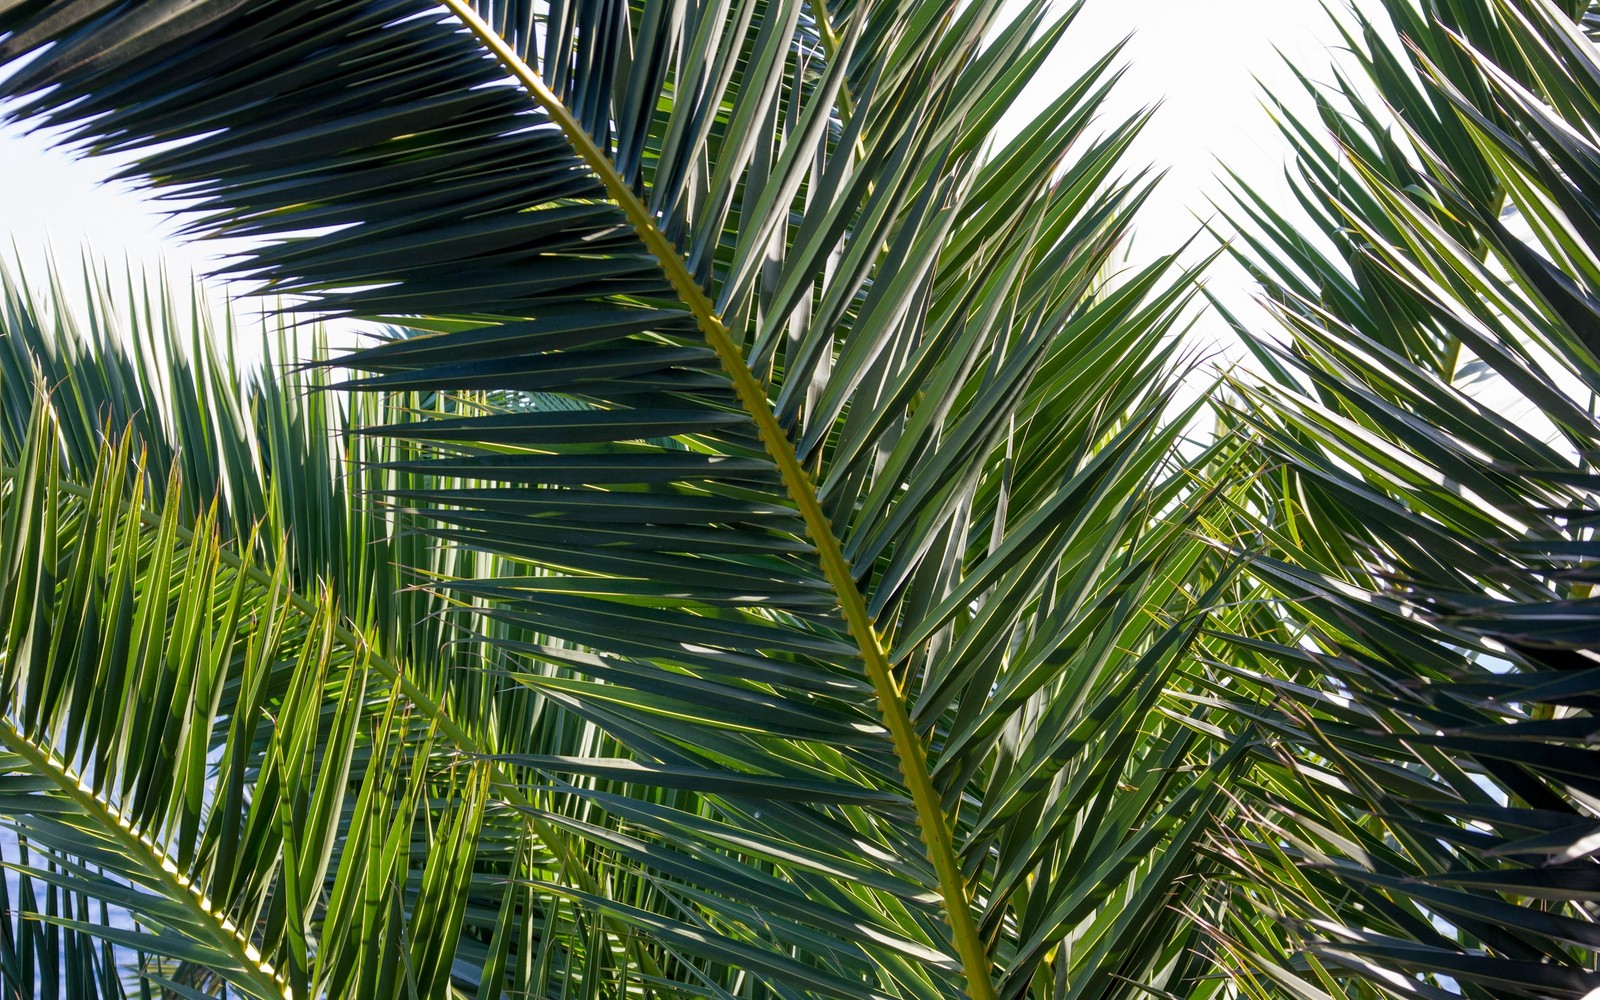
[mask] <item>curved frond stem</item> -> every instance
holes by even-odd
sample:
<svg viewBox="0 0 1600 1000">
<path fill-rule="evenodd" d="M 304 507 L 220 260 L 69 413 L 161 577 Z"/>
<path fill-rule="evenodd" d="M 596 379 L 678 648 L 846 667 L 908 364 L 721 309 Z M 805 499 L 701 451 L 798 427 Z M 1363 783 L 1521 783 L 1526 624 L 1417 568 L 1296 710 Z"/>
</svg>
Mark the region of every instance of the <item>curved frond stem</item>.
<svg viewBox="0 0 1600 1000">
<path fill-rule="evenodd" d="M 201 926 L 214 929 L 212 944 L 229 956 L 233 964 L 245 974 L 250 987 L 259 997 L 291 999 L 293 995 L 282 977 L 225 913 L 214 908 L 199 887 L 185 877 L 162 849 L 137 830 L 65 765 L 54 753 L 26 735 L 9 718 L 0 718 L 0 743 L 27 762 L 33 772 L 48 779 L 80 809 L 82 814 L 96 824 L 165 889 L 166 898 L 190 910 Z"/>
<path fill-rule="evenodd" d="M 972 916 L 969 886 L 959 867 L 951 824 L 932 779 L 925 749 L 910 718 L 906 700 L 893 675 L 886 650 L 813 483 L 776 418 L 768 396 L 746 362 L 709 296 L 689 271 L 685 260 L 608 157 L 541 77 L 463 0 L 443 0 L 445 6 L 482 42 L 550 116 L 627 217 L 714 349 L 744 408 L 756 424 L 760 436 L 804 522 L 828 582 L 834 590 L 876 696 L 882 719 L 892 739 L 906 786 L 914 802 L 925 851 L 936 873 L 952 935 L 973 1000 L 994 1000 L 991 962 Z"/>
</svg>

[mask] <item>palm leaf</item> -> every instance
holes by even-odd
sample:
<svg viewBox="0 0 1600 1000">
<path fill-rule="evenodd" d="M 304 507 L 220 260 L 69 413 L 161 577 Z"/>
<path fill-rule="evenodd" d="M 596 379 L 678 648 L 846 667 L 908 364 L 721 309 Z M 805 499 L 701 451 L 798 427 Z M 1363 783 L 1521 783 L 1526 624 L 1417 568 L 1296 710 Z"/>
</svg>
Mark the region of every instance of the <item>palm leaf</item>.
<svg viewBox="0 0 1600 1000">
<path fill-rule="evenodd" d="M 6 403 L 48 408 L 51 445 L 62 465 L 64 499 L 93 482 L 102 463 L 115 459 L 143 492 L 158 484 L 177 521 L 178 549 L 194 544 L 192 532 L 182 526 L 191 509 L 201 508 L 223 544 L 216 557 L 259 587 L 284 587 L 287 606 L 303 617 L 331 608 L 329 588 L 353 601 L 353 619 L 330 618 L 340 645 L 367 653 L 359 668 L 372 699 L 395 698 L 422 724 L 436 728 L 439 753 L 485 756 L 501 750 L 561 754 L 592 745 L 595 733 L 551 718 L 555 708 L 477 668 L 482 647 L 461 641 L 439 618 L 440 603 L 424 592 L 393 594 L 394 581 L 439 577 L 482 562 L 468 553 L 445 551 L 405 532 L 405 524 L 346 489 L 342 466 L 351 458 L 328 428 L 349 419 L 348 402 L 320 388 L 313 371 L 307 384 L 246 380 L 240 405 L 251 423 L 216 419 L 204 387 L 236 382 L 217 378 L 219 356 L 205 328 L 186 330 L 186 321 L 158 301 L 123 313 L 102 293 L 89 296 L 88 323 L 99 339 L 85 342 L 71 325 L 76 303 L 57 285 L 43 305 L 12 285 L 12 308 L 0 347 L 8 361 L 0 381 Z M 209 428 L 216 437 L 200 440 L 201 451 L 245 458 L 222 472 L 249 488 L 259 526 L 232 540 L 217 513 L 216 495 L 185 483 L 182 428 Z M 507 874 L 555 871 L 583 880 L 584 856 L 556 828 L 534 821 L 542 847 L 517 857 L 480 856 L 479 889 L 498 900 Z M 510 943 L 486 904 L 471 919 L 481 937 L 454 938 L 458 980 L 491 959 L 487 941 L 502 949 Z M 86 950 L 82 959 L 61 958 L 61 976 L 46 976 L 45 983 L 94 967 L 83 980 L 104 979 L 98 991 L 117 996 L 116 970 L 137 956 Z M 556 936 L 527 940 L 522 950 L 583 953 L 584 915 L 572 914 L 547 926 Z M 36 411 L 20 431 L 6 435 L 4 468 L 9 476 L 37 449 Z M 504 766 L 492 769 L 490 798 L 513 807 L 529 803 L 522 781 Z M 46 614 L 48 632 L 92 612 L 73 603 L 91 594 L 80 591 Z M 111 382 L 118 374 L 154 371 L 136 396 L 138 407 Z M 25 881 L 20 912 L 56 913 L 54 889 L 37 900 Z M 24 989 L 39 985 L 24 956 L 7 971 Z M 381 649 L 424 650 L 417 669 Z M 545 963 L 544 977 L 560 983 L 567 963 Z M 54 396 L 23 380 L 30 372 L 56 386 Z M 190 319 L 211 313 L 197 288 Z M 117 460 L 105 453 L 106 441 L 129 440 Z M 287 516 L 285 492 L 291 490 L 302 518 Z M 139 465 L 126 460 L 135 439 L 144 448 Z M 24 951 L 35 923 L 18 925 Z M 226 729 L 218 729 L 211 753 L 220 753 Z M 270 574 L 249 564 L 256 558 L 270 560 Z M 141 515 L 147 528 L 159 523 L 155 510 Z M 117 433 L 116 421 L 125 417 L 134 433 Z M 545 905 L 530 896 L 523 904 L 528 913 Z M 390 444 L 373 438 L 361 447 L 388 449 Z M 164 371 L 146 367 L 153 358 L 171 365 Z M 61 941 L 89 940 L 72 930 Z M 126 315 L 149 320 L 124 327 Z M 399 397 L 385 405 L 420 405 Z M 190 332 L 195 353 L 183 353 Z M 358 545 L 348 554 L 334 545 Z M 338 939 L 318 938 L 328 948 Z"/>
<path fill-rule="evenodd" d="M 1212 648 L 1231 679 L 1216 699 L 1247 709 L 1277 749 L 1239 794 L 1256 820 L 1219 845 L 1262 915 L 1238 907 L 1216 930 L 1247 974 L 1300 996 L 1585 996 L 1600 984 L 1593 971 L 1592 771 L 1586 742 L 1594 731 L 1588 622 L 1595 424 L 1591 402 L 1600 363 L 1591 335 L 1596 211 L 1582 172 L 1593 153 L 1600 79 L 1592 46 L 1570 20 L 1588 6 L 1533 0 L 1462 1 L 1421 13 L 1408 3 L 1383 4 L 1405 46 L 1392 49 L 1371 25 L 1353 42 L 1365 81 L 1318 95 L 1332 141 L 1288 113 L 1283 120 L 1300 162 L 1299 195 L 1319 223 L 1315 241 L 1293 232 L 1261 196 L 1242 188 L 1240 221 L 1288 341 L 1251 340 L 1279 377 L 1267 384 L 1241 384 L 1232 421 L 1273 468 L 1252 502 L 1266 541 L 1247 607 L 1232 618 L 1232 644 Z M 1273 950 L 1307 947 L 1298 964 L 1271 961 Z"/>
<path fill-rule="evenodd" d="M 265 579 L 246 561 L 224 558 L 212 513 L 185 531 L 175 497 L 153 516 L 146 513 L 127 444 L 104 451 L 87 490 L 61 480 L 49 410 L 38 408 L 24 457 L 0 490 L 0 531 L 6 555 L 3 653 L 4 819 L 15 835 L 12 868 L 23 896 L 44 894 L 49 902 L 9 927 L 0 957 L 10 989 L 27 996 L 41 984 L 24 969 L 23 952 L 67 945 L 78 959 L 36 973 L 47 980 L 82 975 L 91 992 L 118 995 L 114 953 L 76 945 L 86 934 L 140 954 L 139 974 L 178 989 L 202 971 L 253 997 L 308 995 L 312 954 L 335 970 L 318 985 L 342 993 L 344 981 L 403 962 L 393 943 L 439 920 L 459 922 L 482 814 L 483 778 L 455 787 L 457 835 L 427 858 L 420 898 L 402 905 L 412 874 L 411 833 L 436 761 L 394 699 L 368 687 L 370 653 L 339 630 L 332 601 L 313 613 L 292 598 L 282 573 Z M 391 903 L 389 938 L 359 934 L 357 923 L 323 923 L 322 885 L 365 879 L 367 905 Z M 424 990 L 449 978 L 434 958 L 414 965 Z M 417 775 L 400 797 L 376 797 L 375 789 L 409 771 Z M 402 840 L 371 843 L 371 823 L 393 823 Z M 433 867 L 454 865 L 448 891 L 429 890 Z"/>
<path fill-rule="evenodd" d="M 443 487 L 385 491 L 435 519 L 434 538 L 525 562 L 528 581 L 477 577 L 452 588 L 488 604 L 489 621 L 535 639 L 495 639 L 510 676 L 611 735 L 629 781 L 694 791 L 694 811 L 629 815 L 633 839 L 562 820 L 652 892 L 649 906 L 567 885 L 542 886 L 642 933 L 682 960 L 632 974 L 706 986 L 732 967 L 780 991 L 830 995 L 1021 995 L 1071 982 L 1106 996 L 1156 987 L 1203 992 L 1173 902 L 1196 892 L 1194 842 L 1217 810 L 1216 780 L 1233 759 L 1165 713 L 1165 682 L 1194 668 L 1186 654 L 1209 589 L 1226 567 L 1174 511 L 1199 488 L 1172 456 L 1168 336 L 1185 293 L 1166 284 L 1166 259 L 1106 290 L 1097 280 L 1147 188 L 1116 173 L 1138 120 L 1087 140 L 1111 76 L 1096 64 L 1014 140 L 986 151 L 997 123 L 1072 17 L 999 19 L 999 3 L 815 7 L 798 3 L 451 5 L 448 20 L 423 3 L 23 4 L 4 14 L 5 57 L 56 42 L 6 80 L 21 110 L 91 151 L 148 149 L 135 170 L 173 196 L 198 200 L 196 231 L 271 238 L 241 268 L 321 312 L 398 322 L 424 332 L 342 358 L 356 391 L 549 391 L 581 407 L 389 424 L 381 433 L 429 443 L 428 457 L 383 463 L 391 473 L 442 477 Z M 507 761 L 546 776 L 531 811 L 554 818 L 599 809 L 592 759 L 510 754 Z"/>
</svg>

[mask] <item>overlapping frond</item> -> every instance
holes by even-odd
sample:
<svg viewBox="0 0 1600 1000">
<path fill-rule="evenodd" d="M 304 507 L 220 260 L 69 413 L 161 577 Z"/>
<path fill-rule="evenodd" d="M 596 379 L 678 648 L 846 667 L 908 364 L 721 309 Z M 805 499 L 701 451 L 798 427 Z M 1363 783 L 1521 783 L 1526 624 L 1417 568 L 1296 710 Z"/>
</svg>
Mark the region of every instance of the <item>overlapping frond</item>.
<svg viewBox="0 0 1600 1000">
<path fill-rule="evenodd" d="M 175 489 L 161 509 L 148 511 L 129 441 L 104 449 L 87 487 L 62 480 L 54 416 L 41 399 L 17 465 L 6 469 L 0 493 L 0 552 L 4 552 L 0 685 L 6 710 L 0 723 L 9 895 L 0 952 L 7 988 L 18 995 L 51 994 L 62 981 L 93 995 L 120 995 L 124 962 L 144 981 L 192 993 L 218 980 L 254 997 L 309 996 L 311 983 L 336 996 L 404 969 L 430 993 L 448 984 L 450 951 L 414 943 L 430 922 L 461 924 L 486 802 L 485 763 L 462 762 L 459 777 L 438 770 L 428 720 L 412 718 L 398 688 L 369 666 L 370 651 L 339 628 L 335 603 L 312 607 L 294 597 L 283 570 L 269 576 L 220 547 L 214 510 L 184 525 Z M 430 793 L 446 804 L 430 813 Z"/>
<path fill-rule="evenodd" d="M 361 491 L 400 487 L 412 481 L 366 467 L 406 453 L 404 446 L 349 436 L 353 427 L 431 408 L 449 414 L 484 402 L 401 394 L 383 399 L 330 394 L 325 371 L 281 372 L 302 362 L 301 351 L 324 357 L 328 351 L 321 328 L 245 330 L 197 284 L 180 290 L 133 275 L 114 280 L 87 261 L 78 287 L 53 270 L 42 288 L 0 273 L 0 464 L 16 464 L 42 387 L 48 391 L 66 479 L 87 484 L 106 442 L 128 436 L 142 456 L 145 498 L 160 507 L 175 483 L 180 517 L 191 524 L 215 504 L 219 536 L 233 544 L 254 540 L 256 558 L 271 566 L 284 559 L 294 588 L 307 597 L 325 582 L 347 612 L 390 655 L 402 658 L 422 649 L 421 667 L 453 632 L 436 618 L 442 604 L 411 586 L 423 579 L 466 572 L 478 563 L 406 535 L 404 519 L 374 507 Z M 240 360 L 258 346 L 259 358 Z"/>
<path fill-rule="evenodd" d="M 323 609 L 350 608 L 329 618 L 341 648 L 366 652 L 358 667 L 340 658 L 339 670 L 359 669 L 370 701 L 381 705 L 394 698 L 417 732 L 431 731 L 441 773 L 455 760 L 487 759 L 504 752 L 554 754 L 604 752 L 602 736 L 485 667 L 483 643 L 462 642 L 459 625 L 441 621 L 438 595 L 395 587 L 487 565 L 479 554 L 441 548 L 407 530 L 406 520 L 371 504 L 350 490 L 351 458 L 392 456 L 405 445 L 378 439 L 350 440 L 346 420 L 368 402 L 325 391 L 325 378 L 314 369 L 280 384 L 246 368 L 242 381 L 225 372 L 205 321 L 212 310 L 196 288 L 190 309 L 174 310 L 162 299 L 115 304 L 93 280 L 86 302 L 78 302 L 57 283 L 42 298 L 8 284 L 10 308 L 0 332 L 0 396 L 9 417 L 0 462 L 10 476 L 34 453 L 37 409 L 46 405 L 65 503 L 94 483 L 110 442 L 126 442 L 115 461 L 147 497 L 146 525 L 168 512 L 185 540 L 203 514 L 214 529 L 218 559 L 265 587 L 275 582 L 303 620 Z M 545 989 L 600 989 L 588 956 L 620 947 L 616 934 L 598 929 L 592 909 L 536 898 L 517 880 L 539 875 L 592 890 L 601 883 L 586 872 L 594 853 L 549 824 L 521 813 L 531 802 L 524 777 L 504 762 L 490 768 L 486 799 L 499 808 L 475 872 L 482 895 L 469 896 L 472 933 L 451 933 L 456 981 L 507 974 L 515 984 L 542 983 Z M 59 982 L 101 982 L 90 995 L 119 995 L 117 971 L 139 965 L 138 952 L 74 945 L 81 959 L 68 954 L 66 944 L 92 940 L 72 930 L 43 942 L 31 913 L 52 912 L 59 902 L 19 882 L 19 957 L 6 971 L 8 988 L 50 990 Z M 189 437 L 199 434 L 198 452 L 231 457 L 199 489 L 183 480 Z M 64 594 L 42 619 L 51 634 L 85 615 L 93 590 Z M 239 537 L 221 513 L 219 481 L 240 484 L 253 505 L 236 521 L 249 532 Z M 501 922 L 495 901 L 510 899 L 540 928 L 512 951 L 509 939 L 522 929 Z M 295 714 L 327 715 L 335 703 L 301 699 Z M 382 401 L 390 413 L 423 406 L 418 398 L 399 396 Z M 206 387 L 236 386 L 239 398 L 218 400 Z M 229 730 L 217 727 L 208 758 L 221 752 Z M 369 469 L 367 483 L 393 483 L 395 474 Z M 222 420 L 214 410 L 232 405 L 246 418 Z M 640 893 L 625 879 L 612 882 L 617 893 Z M 172 556 L 185 559 L 191 541 L 182 541 Z M 599 786 L 625 794 L 625 781 Z M 257 859 L 269 867 L 277 861 L 270 851 Z M 424 810 L 420 824 L 441 819 Z M 505 853 L 522 838 L 521 854 Z"/>
<path fill-rule="evenodd" d="M 1205 487 L 1173 455 L 1171 333 L 1184 296 L 1163 260 L 1106 288 L 1099 280 L 1147 187 L 1119 163 L 1140 122 L 1092 125 L 1114 73 L 1098 62 L 1008 143 L 995 143 L 996 126 L 1072 18 L 1036 8 L 1005 21 L 997 3 L 638 2 L 431 5 L 413 1 L 212 3 L 18 3 L 0 14 L 0 59 L 55 42 L 5 80 L 19 111 L 91 151 L 145 151 L 132 172 L 172 197 L 199 202 L 194 230 L 268 239 L 240 269 L 324 312 L 395 322 L 418 332 L 342 358 L 351 390 L 548 392 L 564 405 L 397 421 L 370 430 L 426 450 L 380 463 L 382 472 L 442 481 L 375 491 L 432 519 L 432 539 L 520 563 L 516 575 L 462 576 L 448 590 L 488 608 L 475 628 L 502 656 L 498 673 L 610 735 L 610 756 L 505 752 L 500 763 L 540 777 L 525 810 L 599 850 L 648 900 L 542 877 L 535 892 L 596 909 L 653 942 L 652 960 L 609 952 L 601 964 L 633 984 L 672 980 L 715 995 L 730 969 L 780 996 L 1113 995 L 1216 990 L 1180 906 L 1202 890 L 1193 845 L 1219 812 L 1217 781 L 1233 760 L 1165 694 L 1195 667 L 1187 652 L 1227 562 L 1189 532 Z M 606 791 L 597 778 L 693 793 L 669 806 Z"/>
<path fill-rule="evenodd" d="M 1369 24 L 1355 48 L 1365 80 L 1317 94 L 1332 141 L 1285 111 L 1299 166 L 1297 189 L 1321 230 L 1307 240 L 1248 189 L 1240 192 L 1248 249 L 1287 336 L 1251 338 L 1275 381 L 1242 385 L 1234 422 L 1253 436 L 1271 467 L 1252 503 L 1267 535 L 1255 582 L 1217 655 L 1233 678 L 1219 696 L 1246 708 L 1276 749 L 1241 794 L 1255 819 L 1220 848 L 1241 875 L 1241 892 L 1281 923 L 1236 922 L 1218 932 L 1262 983 L 1303 995 L 1584 997 L 1600 985 L 1594 969 L 1594 649 L 1595 388 L 1600 388 L 1596 256 L 1600 212 L 1591 181 L 1600 151 L 1600 58 L 1573 18 L 1589 5 L 1538 0 L 1465 0 L 1420 6 L 1399 0 L 1383 4 L 1406 46 L 1395 50 Z M 1309 945 L 1297 964 L 1271 957 Z"/>
</svg>

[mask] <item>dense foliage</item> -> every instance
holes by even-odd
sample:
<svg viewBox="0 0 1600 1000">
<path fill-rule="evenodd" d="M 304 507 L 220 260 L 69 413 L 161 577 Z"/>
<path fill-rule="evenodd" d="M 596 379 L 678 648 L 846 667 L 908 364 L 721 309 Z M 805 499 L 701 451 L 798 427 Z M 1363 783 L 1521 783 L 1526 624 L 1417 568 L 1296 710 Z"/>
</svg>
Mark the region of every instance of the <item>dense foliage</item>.
<svg viewBox="0 0 1600 1000">
<path fill-rule="evenodd" d="M 128 157 L 128 175 L 184 205 L 195 235 L 249 237 L 255 249 L 230 269 L 288 303 L 258 375 L 234 359 L 244 334 L 203 301 L 94 274 L 35 290 L 7 277 L 0 345 L 0 751 L 1 979 L 8 996 L 491 997 L 1584 997 L 1595 989 L 1594 547 L 1600 300 L 1600 66 L 1580 4 L 1530 0 L 1381 0 L 1353 18 L 1354 75 L 1278 106 L 1298 167 L 1295 211 L 1239 186 L 1232 245 L 1274 305 L 1269 328 L 1239 328 L 1256 359 L 1191 402 L 1180 333 L 1200 289 L 1170 258 L 1120 273 L 1117 253 L 1152 183 L 1123 160 L 1144 121 L 1098 122 L 1117 70 L 1112 52 L 1019 129 L 1006 116 L 1077 14 L 991 0 L 600 0 L 542 3 L 389 0 L 0 0 L 0 98 L 85 153 Z M 331 355 L 295 314 L 375 323 L 369 345 Z"/>
</svg>

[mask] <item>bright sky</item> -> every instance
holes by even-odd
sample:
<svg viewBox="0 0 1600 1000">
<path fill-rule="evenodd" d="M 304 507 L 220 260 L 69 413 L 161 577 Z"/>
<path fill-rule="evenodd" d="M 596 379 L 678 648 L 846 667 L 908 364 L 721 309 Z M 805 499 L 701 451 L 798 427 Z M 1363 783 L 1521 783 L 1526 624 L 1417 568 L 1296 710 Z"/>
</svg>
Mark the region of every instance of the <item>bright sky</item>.
<svg viewBox="0 0 1600 1000">
<path fill-rule="evenodd" d="M 1335 38 L 1319 0 L 1090 0 L 1031 105 L 1016 109 L 1023 117 L 1052 97 L 1052 85 L 1064 84 L 1126 34 L 1135 36 L 1123 56 L 1129 67 L 1111 111 L 1119 117 L 1158 101 L 1163 105 L 1131 156 L 1130 165 L 1147 162 L 1166 168 L 1169 176 L 1139 221 L 1132 257 L 1144 261 L 1179 244 L 1197 228 L 1196 215 L 1209 215 L 1207 198 L 1218 196 L 1217 161 L 1226 162 L 1256 185 L 1282 192 L 1283 150 L 1272 123 L 1260 104 L 1256 76 L 1274 90 L 1294 88 L 1275 47 L 1319 79 L 1327 79 L 1328 46 Z M 49 245 L 64 265 L 75 264 L 81 247 L 93 247 L 100 256 L 150 263 L 164 258 L 181 271 L 205 271 L 218 252 L 213 246 L 183 244 L 172 235 L 175 227 L 149 202 L 125 186 L 104 182 L 115 166 L 103 161 L 78 161 L 13 128 L 0 130 L 0 234 L 9 235 L 28 270 L 37 270 Z M 1213 275 L 1212 288 L 1235 305 L 1249 298 L 1243 274 L 1224 268 Z"/>
</svg>

